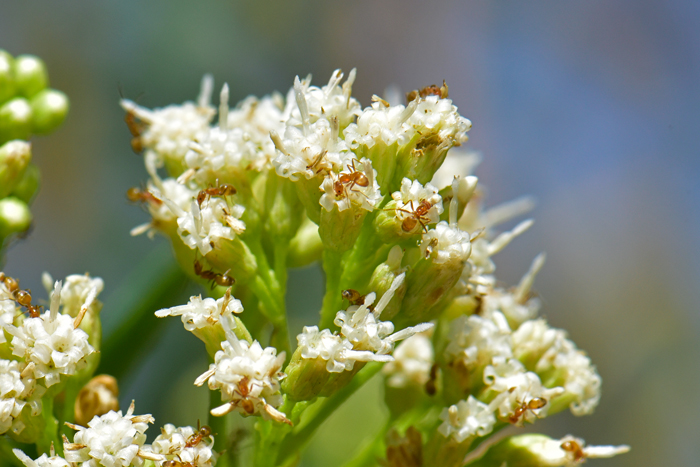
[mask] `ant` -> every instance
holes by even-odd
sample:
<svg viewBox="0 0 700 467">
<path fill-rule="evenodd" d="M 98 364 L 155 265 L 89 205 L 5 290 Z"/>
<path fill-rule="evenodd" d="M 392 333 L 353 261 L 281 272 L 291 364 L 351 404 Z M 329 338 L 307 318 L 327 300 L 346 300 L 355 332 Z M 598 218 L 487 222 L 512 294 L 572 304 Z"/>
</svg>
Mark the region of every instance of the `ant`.
<svg viewBox="0 0 700 467">
<path fill-rule="evenodd" d="M 197 446 L 203 439 L 203 438 L 210 437 L 212 433 L 210 427 L 206 425 L 200 427 L 200 423 L 198 419 L 197 430 L 195 433 L 188 437 L 186 441 L 185 447 L 189 448 Z"/>
<path fill-rule="evenodd" d="M 232 285 L 235 283 L 235 279 L 227 274 L 231 270 L 228 270 L 222 274 L 217 273 L 212 270 L 205 270 L 199 260 L 195 259 L 194 266 L 194 270 L 195 274 L 207 280 L 211 280 L 211 286 L 212 290 L 216 285 L 227 287 Z"/>
<path fill-rule="evenodd" d="M 195 467 L 196 464 L 192 462 L 183 462 L 178 455 L 178 460 L 172 459 L 174 460 L 170 460 L 163 462 L 162 467 Z"/>
<path fill-rule="evenodd" d="M 154 195 L 148 190 L 140 189 L 136 187 L 132 187 L 127 190 L 126 195 L 127 199 L 131 202 L 150 202 L 156 205 L 162 204 L 162 200 L 161 200 Z"/>
<path fill-rule="evenodd" d="M 351 305 L 361 305 L 364 303 L 365 295 L 361 295 L 357 290 L 351 289 L 346 289 L 341 292 L 342 297 L 350 302 Z"/>
<path fill-rule="evenodd" d="M 207 199 L 213 196 L 225 197 L 235 195 L 237 192 L 236 188 L 231 185 L 227 184 L 222 184 L 215 187 L 210 187 L 202 190 L 198 193 L 197 198 L 198 205 L 201 207 L 202 203 Z"/>
<path fill-rule="evenodd" d="M 3 273 L 0 273 L 0 282 L 3 282 L 15 301 L 21 306 L 25 307 L 31 318 L 39 318 L 42 306 L 33 306 L 31 292 L 30 290 L 23 290 L 19 289 L 19 282 L 14 278 L 7 276 Z"/>
<path fill-rule="evenodd" d="M 351 190 L 356 185 L 362 187 L 369 187 L 369 180 L 366 175 L 361 172 L 358 172 L 355 166 L 355 161 L 360 162 L 354 159 L 347 165 L 347 169 L 351 172 L 349 173 L 340 174 L 338 180 L 334 182 L 333 187 L 336 197 L 338 198 L 343 196 L 346 189 Z"/>
<path fill-rule="evenodd" d="M 238 388 L 234 391 L 238 394 L 243 398 L 237 404 L 242 407 L 245 412 L 252 415 L 255 411 L 255 407 L 253 402 L 247 398 L 251 393 L 249 385 L 250 380 L 248 376 L 244 376 L 238 383 Z"/>
<path fill-rule="evenodd" d="M 411 211 L 399 208 L 395 209 L 400 211 L 412 215 L 404 219 L 401 227 L 404 232 L 412 232 L 419 223 L 424 231 L 424 233 L 428 231 L 426 224 L 429 220 L 429 219 L 425 217 L 428 212 L 432 208 L 433 204 L 422 198 L 418 206 L 414 208 L 412 199 L 409 203 L 411 207 Z"/>
<path fill-rule="evenodd" d="M 528 409 L 532 411 L 543 408 L 547 404 L 547 400 L 543 398 L 536 397 L 528 401 L 523 403 L 516 408 L 513 414 L 508 417 L 511 424 L 516 424 L 519 420 L 525 413 Z"/>
<path fill-rule="evenodd" d="M 443 84 L 440 88 L 435 84 L 427 86 L 419 90 L 415 90 L 410 92 L 406 94 L 407 104 L 419 97 L 424 98 L 431 95 L 435 95 L 443 99 L 447 98 L 449 89 L 446 83 L 443 79 Z"/>
<path fill-rule="evenodd" d="M 572 453 L 576 462 L 582 461 L 586 456 L 586 455 L 581 446 L 577 441 L 573 440 L 568 440 L 561 443 L 560 448 L 565 451 Z"/>
</svg>

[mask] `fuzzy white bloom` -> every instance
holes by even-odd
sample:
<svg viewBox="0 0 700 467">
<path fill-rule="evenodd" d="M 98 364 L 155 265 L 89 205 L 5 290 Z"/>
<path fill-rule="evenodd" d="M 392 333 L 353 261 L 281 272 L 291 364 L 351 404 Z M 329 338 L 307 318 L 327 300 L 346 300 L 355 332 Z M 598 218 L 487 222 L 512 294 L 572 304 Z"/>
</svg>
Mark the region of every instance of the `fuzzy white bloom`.
<svg viewBox="0 0 700 467">
<path fill-rule="evenodd" d="M 221 319 L 226 316 L 230 317 L 232 313 L 238 314 L 243 312 L 243 307 L 240 301 L 227 294 L 218 299 L 208 298 L 202 299 L 201 295 L 191 297 L 188 304 L 173 307 L 156 311 L 155 315 L 160 318 L 168 316 L 180 316 L 186 330 L 191 331 L 198 329 L 206 328 L 218 324 Z M 231 320 L 229 326 L 234 327 L 235 323 Z"/>
<path fill-rule="evenodd" d="M 507 419 L 512 423 L 522 426 L 525 421 L 533 423 L 535 419 L 545 417 L 550 404 L 551 399 L 565 393 L 562 387 L 548 388 L 544 387 L 536 373 L 526 371 L 525 367 L 516 359 L 507 359 L 503 357 L 494 357 L 492 365 L 487 366 L 484 370 L 483 379 L 489 390 L 499 393 L 493 400 L 491 405 L 495 405 L 498 409 L 501 418 Z"/>
<path fill-rule="evenodd" d="M 466 368 L 471 370 L 479 367 L 483 368 L 491 362 L 494 357 L 501 357 L 508 358 L 512 357 L 511 340 L 511 334 L 504 317 L 498 312 L 494 312 L 494 320 L 475 315 L 469 316 L 461 316 L 452 322 L 448 339 L 448 344 L 445 350 L 445 355 L 448 361 L 459 360 Z"/>
<path fill-rule="evenodd" d="M 371 293 L 366 296 L 362 305 L 353 305 L 346 310 L 337 312 L 334 322 L 340 329 L 340 334 L 352 343 L 354 350 L 367 350 L 379 355 L 389 354 L 394 348 L 396 342 L 407 338 L 419 332 L 423 332 L 433 327 L 433 323 L 423 323 L 416 326 L 406 328 L 394 334 L 394 324 L 389 321 L 380 321 L 379 317 L 405 279 L 405 272 L 395 277 L 390 287 L 384 294 L 375 307 L 371 309 L 376 297 L 376 293 Z"/>
<path fill-rule="evenodd" d="M 287 126 L 282 138 L 275 133 L 271 135 L 277 146 L 277 157 L 272 161 L 278 175 L 296 181 L 302 176 L 309 180 L 322 172 L 326 173 L 334 169 L 338 170 L 342 169 L 344 161 L 351 159 L 354 155 L 343 140 L 339 139 L 339 124 L 337 119 L 331 118 L 321 118 L 306 127 Z"/>
<path fill-rule="evenodd" d="M 33 365 L 26 366 L 16 361 L 0 359 L 0 435 L 10 430 L 19 434 L 24 428 L 24 423 L 17 419 L 28 402 L 34 416 L 38 415 L 42 409 L 41 396 L 45 390 L 42 386 L 36 384 L 33 373 Z"/>
<path fill-rule="evenodd" d="M 388 375 L 387 384 L 391 387 L 399 388 L 409 386 L 424 386 L 428 381 L 430 377 L 430 372 L 434 359 L 434 354 L 432 344 L 429 337 L 422 333 L 410 337 L 400 344 L 393 353 L 394 360 L 386 364 L 383 368 L 384 375 Z"/>
<path fill-rule="evenodd" d="M 354 150 L 361 146 L 371 148 L 378 144 L 389 146 L 396 143 L 400 146 L 408 144 L 415 133 L 406 122 L 415 111 L 417 105 L 416 101 L 411 102 L 408 106 L 398 105 L 387 107 L 382 101 L 375 101 L 371 106 L 364 109 L 359 115 L 356 123 L 349 124 L 344 133 L 345 140 L 350 148 Z"/>
<path fill-rule="evenodd" d="M 524 323 L 513 335 L 512 340 L 515 357 L 527 362 L 534 360 L 534 371 L 541 374 L 556 374 L 558 383 L 564 387 L 567 395 L 573 398 L 570 409 L 574 415 L 584 415 L 592 413 L 599 401 L 600 395 L 601 379 L 589 358 L 568 339 L 565 331 L 549 327 L 544 320 L 532 320 Z"/>
<path fill-rule="evenodd" d="M 472 249 L 469 233 L 462 230 L 458 227 L 449 225 L 446 221 L 440 221 L 435 228 L 422 235 L 420 246 L 421 253 L 425 257 L 433 256 L 433 262 L 437 264 L 442 264 L 456 262 L 465 262 L 470 256 Z"/>
<path fill-rule="evenodd" d="M 245 223 L 240 219 L 245 209 L 242 205 L 235 204 L 230 207 L 226 200 L 220 198 L 210 197 L 204 201 L 200 207 L 196 200 L 191 202 L 189 212 L 184 212 L 172 203 L 168 203 L 169 207 L 178 214 L 178 233 L 183 242 L 191 249 L 197 249 L 204 256 L 211 251 L 216 243 L 222 240 L 233 240 L 236 234 L 242 233 L 245 229 Z"/>
<path fill-rule="evenodd" d="M 190 426 L 180 427 L 176 427 L 171 424 L 166 424 L 161 430 L 161 434 L 157 436 L 150 447 L 150 451 L 156 454 L 162 455 L 166 460 L 175 460 L 184 463 L 190 463 L 192 467 L 213 467 L 216 463 L 216 456 L 212 448 L 214 441 L 213 435 L 206 436 L 202 436 L 196 444 L 194 442 L 197 436 L 194 428 Z M 158 461 L 157 465 L 161 467 L 164 461 Z M 187 446 L 189 440 L 191 445 Z"/>
<path fill-rule="evenodd" d="M 50 309 L 38 318 L 26 318 L 20 327 L 8 325 L 4 328 L 13 336 L 12 343 L 14 355 L 34 364 L 34 373 L 37 379 L 44 378 L 44 382 L 47 388 L 59 382 L 61 375 L 71 376 L 86 365 L 86 357 L 94 352 L 93 348 L 88 342 L 88 336 L 83 330 L 79 329 L 71 316 L 58 313 L 62 293 L 61 282 L 57 282 L 50 303 Z M 94 294 L 89 294 L 83 307 L 89 306 L 87 300 L 94 299 Z"/>
<path fill-rule="evenodd" d="M 86 304 L 89 307 L 96 303 L 96 298 L 102 291 L 104 287 L 104 283 L 102 279 L 98 277 L 92 277 L 88 274 L 80 275 L 68 275 L 62 283 L 60 296 L 61 312 L 75 318 Z M 47 292 L 51 293 L 54 280 L 48 272 L 42 273 L 42 283 Z"/>
<path fill-rule="evenodd" d="M 214 108 L 209 105 L 211 90 L 211 78 L 206 76 L 202 81 L 202 87 L 198 103 L 186 102 L 181 105 L 171 105 L 163 108 L 150 110 L 139 106 L 128 100 L 121 100 L 121 105 L 127 113 L 131 114 L 147 125 L 145 131 L 139 136 L 143 146 L 153 151 L 159 155 L 181 161 L 189 147 L 190 142 L 197 140 L 204 136 L 208 130 L 210 122 L 215 113 Z"/>
<path fill-rule="evenodd" d="M 142 454 L 147 458 L 153 458 L 140 449 L 146 441 L 145 433 L 149 423 L 153 423 L 154 419 L 150 414 L 133 416 L 134 405 L 133 401 L 126 414 L 122 415 L 121 411 L 116 412 L 111 411 L 101 416 L 96 416 L 88 423 L 88 427 L 69 425 L 77 431 L 73 443 L 64 443 L 64 449 L 66 461 L 79 463 L 81 467 L 126 467 L 132 465 L 136 467 L 143 465 L 144 458 Z"/>
<path fill-rule="evenodd" d="M 466 401 L 463 400 L 452 406 L 444 409 L 440 415 L 440 419 L 444 422 L 439 426 L 438 430 L 443 436 L 448 437 L 452 436 L 459 444 L 468 438 L 478 436 L 484 436 L 491 432 L 496 421 L 492 408 L 470 395 Z"/>
<path fill-rule="evenodd" d="M 262 414 L 263 418 L 289 423 L 285 415 L 276 409 L 282 402 L 280 391 L 280 381 L 285 375 L 280 371 L 285 359 L 285 351 L 277 355 L 277 350 L 272 347 L 263 348 L 256 340 L 251 344 L 236 337 L 223 321 L 224 328 L 226 332 L 227 340 L 221 343 L 221 349 L 215 353 L 215 361 L 206 372 L 196 379 L 195 385 L 200 386 L 207 381 L 210 390 L 220 390 L 225 404 L 210 411 L 214 416 L 221 416 L 235 410 L 244 415 Z"/>
<path fill-rule="evenodd" d="M 35 460 L 33 460 L 22 451 L 18 449 L 13 449 L 13 452 L 18 459 L 27 467 L 73 467 L 66 460 L 58 456 L 53 455 L 49 457 L 47 454 L 43 454 Z"/>
<path fill-rule="evenodd" d="M 364 158 L 361 160 L 353 159 L 345 161 L 346 168 L 339 173 L 330 172 L 324 179 L 321 185 L 322 195 L 320 199 L 321 206 L 328 212 L 332 211 L 335 205 L 340 212 L 350 209 L 354 205 L 367 211 L 372 211 L 382 198 L 378 184 L 376 180 L 377 174 L 369 159 Z"/>
<path fill-rule="evenodd" d="M 399 221 L 403 222 L 407 218 L 419 218 L 422 225 L 434 224 L 438 222 L 441 214 L 443 213 L 442 197 L 438 193 L 438 189 L 429 183 L 424 186 L 416 180 L 411 180 L 407 178 L 403 178 L 401 185 L 400 191 L 392 193 L 392 197 L 396 202 L 395 214 Z M 417 214 L 415 210 L 424 205 L 426 201 L 430 206 L 426 213 L 421 214 Z M 418 223 L 415 228 L 419 228 Z"/>
<path fill-rule="evenodd" d="M 340 84 L 344 74 L 338 69 L 333 72 L 327 85 L 320 88 L 310 85 L 310 76 L 301 81 L 296 76 L 294 86 L 289 92 L 283 118 L 289 125 L 304 126 L 304 121 L 312 123 L 323 117 L 332 116 L 337 117 L 341 128 L 345 128 L 360 112 L 361 107 L 358 101 L 351 96 L 352 88 L 356 75 L 356 69 L 351 70 L 345 83 Z"/>
<path fill-rule="evenodd" d="M 301 350 L 301 356 L 305 359 L 313 359 L 320 358 L 326 361 L 326 371 L 333 373 L 339 373 L 352 370 L 356 361 L 375 361 L 375 356 L 372 352 L 366 351 L 356 351 L 348 340 L 338 335 L 333 334 L 327 329 L 319 330 L 317 326 L 304 327 L 302 333 L 297 336 L 298 345 Z"/>
<path fill-rule="evenodd" d="M 415 129 L 421 134 L 425 134 L 427 129 L 432 132 L 436 132 L 442 144 L 449 143 L 449 146 L 455 145 L 459 145 L 468 139 L 466 133 L 471 129 L 471 121 L 459 114 L 457 107 L 453 105 L 451 99 L 444 99 L 434 95 L 416 99 L 417 105 L 416 109 L 411 115 L 406 123 Z"/>
<path fill-rule="evenodd" d="M 151 222 L 133 228 L 130 233 L 134 236 L 145 233 L 152 239 L 158 227 L 176 220 L 178 212 L 185 212 L 189 210 L 192 200 L 196 198 L 197 192 L 189 188 L 184 184 L 173 178 L 167 178 L 162 181 L 156 172 L 151 173 L 152 179 L 147 182 L 147 191 L 152 194 L 152 199 L 145 203 L 148 211 L 152 218 Z M 170 208 L 176 205 L 176 209 Z"/>
</svg>

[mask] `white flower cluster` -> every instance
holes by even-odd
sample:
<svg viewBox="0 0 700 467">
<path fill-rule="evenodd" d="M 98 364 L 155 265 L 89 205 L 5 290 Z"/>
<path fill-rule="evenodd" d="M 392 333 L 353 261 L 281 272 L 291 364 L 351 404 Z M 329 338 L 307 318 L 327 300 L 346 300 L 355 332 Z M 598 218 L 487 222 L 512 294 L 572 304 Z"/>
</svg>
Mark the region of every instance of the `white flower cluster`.
<svg viewBox="0 0 700 467">
<path fill-rule="evenodd" d="M 176 427 L 171 424 L 166 424 L 161 430 L 161 434 L 156 437 L 150 447 L 144 448 L 163 458 L 155 463 L 160 467 L 167 461 L 174 461 L 187 464 L 191 467 L 212 467 L 216 465 L 216 455 L 212 448 L 214 441 L 211 431 L 207 426 L 196 430 L 192 426 Z"/>
<path fill-rule="evenodd" d="M 405 272 L 396 277 L 375 307 L 371 309 L 377 294 L 371 293 L 366 296 L 363 304 L 350 306 L 347 310 L 338 312 L 334 322 L 340 329 L 339 334 L 333 334 L 327 329 L 320 331 L 316 326 L 304 327 L 303 332 L 297 338 L 302 357 L 306 359 L 320 358 L 327 361 L 326 370 L 335 373 L 352 370 L 355 362 L 379 361 L 384 362 L 393 361 L 390 353 L 394 348 L 396 342 L 433 327 L 433 323 L 423 323 L 394 333 L 394 323 L 379 320 L 381 313 L 391 300 L 405 278 Z"/>
<path fill-rule="evenodd" d="M 424 186 L 416 180 L 411 180 L 407 178 L 402 178 L 400 191 L 392 193 L 393 200 L 396 201 L 395 216 L 401 221 L 405 231 L 409 232 L 428 225 L 437 223 L 443 211 L 442 197 L 438 193 L 438 189 L 429 183 Z M 415 219 L 415 223 L 410 221 Z M 409 224 L 404 223 L 408 220 Z"/>
<path fill-rule="evenodd" d="M 221 343 L 221 349 L 215 354 L 215 362 L 211 364 L 209 370 L 196 379 L 195 385 L 200 386 L 208 381 L 209 390 L 220 390 L 225 404 L 217 408 L 211 410 L 212 415 L 222 416 L 234 410 L 244 415 L 260 415 L 264 418 L 289 423 L 285 415 L 276 409 L 282 402 L 280 391 L 280 381 L 285 375 L 280 371 L 285 359 L 284 351 L 277 356 L 277 350 L 272 347 L 263 348 L 256 340 L 251 344 L 246 341 L 238 339 L 223 321 L 227 340 Z"/>
<path fill-rule="evenodd" d="M 466 401 L 462 400 L 456 404 L 444 409 L 440 415 L 440 419 L 444 421 L 438 428 L 439 433 L 446 437 L 452 436 L 459 444 L 468 438 L 478 436 L 484 436 L 491 432 L 496 422 L 496 419 L 490 406 L 478 400 L 470 395 Z"/>
<path fill-rule="evenodd" d="M 420 246 L 420 250 L 424 257 L 433 257 L 434 264 L 444 264 L 461 263 L 467 260 L 470 256 L 472 249 L 470 238 L 470 234 L 455 225 L 451 225 L 444 221 L 440 221 L 435 228 L 423 234 Z"/>
<path fill-rule="evenodd" d="M 229 290 L 224 296 L 216 300 L 212 298 L 206 298 L 202 299 L 201 295 L 191 297 L 187 305 L 182 305 L 156 311 L 155 315 L 160 318 L 168 316 L 180 316 L 186 330 L 193 331 L 213 326 L 219 324 L 221 319 L 230 318 L 232 313 L 239 314 L 243 312 L 243 307 L 240 301 L 232 297 Z M 229 327 L 235 327 L 235 323 L 229 319 Z"/>
<path fill-rule="evenodd" d="M 391 387 L 400 388 L 412 385 L 417 386 L 424 386 L 428 381 L 430 377 L 430 372 L 434 359 L 434 353 L 429 337 L 424 333 L 420 333 L 410 337 L 397 346 L 393 354 L 394 360 L 386 364 L 383 369 L 383 372 L 388 375 L 387 384 Z"/>
<path fill-rule="evenodd" d="M 88 423 L 88 427 L 68 425 L 77 431 L 73 443 L 64 443 L 65 458 L 68 462 L 77 463 L 82 467 L 127 467 L 131 465 L 138 467 L 142 466 L 145 459 L 157 460 L 163 458 L 141 449 L 146 441 L 145 433 L 149 423 L 153 423 L 154 419 L 150 414 L 134 416 L 134 403 L 132 402 L 126 414 L 111 411 L 104 415 L 94 418 Z"/>
</svg>

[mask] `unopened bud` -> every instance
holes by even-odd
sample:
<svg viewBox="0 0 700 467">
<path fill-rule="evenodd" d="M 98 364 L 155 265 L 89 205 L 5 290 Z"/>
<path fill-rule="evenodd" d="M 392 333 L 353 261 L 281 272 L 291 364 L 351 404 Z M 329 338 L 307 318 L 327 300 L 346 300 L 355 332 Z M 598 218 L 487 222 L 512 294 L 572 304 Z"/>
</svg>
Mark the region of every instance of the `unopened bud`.
<svg viewBox="0 0 700 467">
<path fill-rule="evenodd" d="M 32 110 L 28 101 L 23 98 L 13 98 L 0 107 L 0 144 L 15 139 L 24 140 L 28 139 L 31 134 L 32 122 Z"/>
<path fill-rule="evenodd" d="M 390 251 L 386 262 L 380 264 L 374 271 L 370 280 L 368 289 L 377 293 L 378 296 L 383 296 L 385 292 L 389 290 L 396 277 L 404 271 L 400 268 L 403 255 L 403 251 L 400 246 L 396 245 Z M 382 311 L 381 319 L 385 321 L 391 320 L 399 311 L 406 289 L 405 282 L 402 282 L 398 289 L 394 293 L 393 297 Z"/>
<path fill-rule="evenodd" d="M 17 92 L 21 95 L 30 98 L 34 96 L 40 91 L 48 86 L 48 74 L 44 62 L 38 57 L 30 55 L 21 55 L 15 58 L 15 76 L 17 88 Z"/>
<path fill-rule="evenodd" d="M 12 234 L 24 232 L 29 229 L 32 221 L 32 216 L 27 204 L 19 199 L 12 197 L 8 197 L 0 200 L 0 238 L 5 238 Z"/>
<path fill-rule="evenodd" d="M 3 50 L 0 50 L 0 104 L 1 104 L 15 96 L 16 88 L 14 74 L 14 59 L 10 54 Z"/>
<path fill-rule="evenodd" d="M 302 401 L 311 400 L 319 395 L 331 375 L 327 370 L 327 361 L 320 357 L 309 359 L 302 358 L 301 353 L 301 349 L 299 346 L 293 355 L 289 364 L 284 370 L 287 376 L 282 383 L 282 389 L 289 398 L 294 401 Z"/>
<path fill-rule="evenodd" d="M 69 107 L 69 101 L 65 94 L 59 91 L 51 89 L 46 89 L 41 91 L 31 99 L 32 115 L 32 131 L 37 134 L 46 134 L 54 130 L 63 123 L 67 115 Z"/>
<path fill-rule="evenodd" d="M 33 163 L 29 163 L 22 176 L 16 184 L 10 194 L 15 197 L 18 198 L 28 204 L 32 202 L 38 192 L 41 179 L 41 175 L 37 166 Z"/>
<path fill-rule="evenodd" d="M 336 252 L 342 253 L 348 250 L 353 246 L 359 235 L 363 221 L 368 211 L 360 208 L 354 207 L 340 211 L 334 206 L 331 211 L 321 210 L 321 214 L 319 228 L 319 234 L 325 247 Z"/>
<path fill-rule="evenodd" d="M 31 160 L 31 148 L 30 144 L 24 141 L 16 140 L 7 143 L 0 147 L 0 199 L 8 196 L 15 188 L 22 178 L 26 168 Z"/>
<path fill-rule="evenodd" d="M 305 266 L 321 259 L 323 247 L 318 231 L 318 226 L 305 217 L 295 236 L 291 239 L 290 244 L 289 254 L 287 262 L 287 267 L 300 267 Z"/>
<path fill-rule="evenodd" d="M 119 407 L 118 396 L 119 392 L 116 378 L 109 375 L 98 375 L 91 379 L 80 391 L 75 401 L 75 423 L 78 425 L 86 426 L 93 417 L 103 415 L 110 411 L 118 411 Z"/>
</svg>

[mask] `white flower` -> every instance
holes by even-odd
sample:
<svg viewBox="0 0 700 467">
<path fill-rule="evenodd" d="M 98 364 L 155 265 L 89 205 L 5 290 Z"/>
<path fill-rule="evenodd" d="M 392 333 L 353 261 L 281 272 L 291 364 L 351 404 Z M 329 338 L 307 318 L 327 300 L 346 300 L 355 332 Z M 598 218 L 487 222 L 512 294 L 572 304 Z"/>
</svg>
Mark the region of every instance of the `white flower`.
<svg viewBox="0 0 700 467">
<path fill-rule="evenodd" d="M 60 457 L 53 455 L 49 457 L 47 454 L 43 454 L 35 460 L 33 460 L 22 451 L 18 449 L 13 449 L 13 452 L 18 459 L 27 467 L 73 467 L 66 460 Z"/>
<path fill-rule="evenodd" d="M 345 161 L 346 168 L 339 173 L 331 172 L 325 177 L 321 185 L 321 190 L 324 192 L 320 199 L 321 206 L 328 212 L 332 211 L 334 206 L 341 212 L 356 206 L 367 211 L 372 211 L 382 198 L 378 184 L 376 180 L 377 172 L 373 169 L 370 159 L 363 158 L 362 160 L 353 159 Z"/>
<path fill-rule="evenodd" d="M 208 298 L 202 299 L 201 295 L 191 297 L 187 305 L 182 305 L 156 311 L 155 315 L 160 318 L 168 316 L 180 316 L 186 330 L 191 331 L 198 329 L 206 328 L 218 324 L 221 319 L 226 316 L 230 317 L 232 312 L 238 314 L 243 312 L 243 306 L 239 300 L 231 297 L 228 291 L 226 295 L 216 300 L 212 298 Z M 231 321 L 230 327 L 234 327 L 236 324 Z"/>
<path fill-rule="evenodd" d="M 430 370 L 433 364 L 434 357 L 432 344 L 428 336 L 422 333 L 410 337 L 400 344 L 393 353 L 394 360 L 386 364 L 383 369 L 384 374 L 388 375 L 387 384 L 391 387 L 395 387 L 399 388 L 412 385 L 419 386 L 424 386 L 428 381 L 430 377 Z"/>
<path fill-rule="evenodd" d="M 190 463 L 192 467 L 213 467 L 216 463 L 216 456 L 212 449 L 214 442 L 214 438 L 211 434 L 206 436 L 201 436 L 201 431 L 196 432 L 194 428 L 189 426 L 181 427 L 176 427 L 171 424 L 166 424 L 161 430 L 161 434 L 156 437 L 150 448 L 153 453 L 161 455 L 168 460 L 175 460 L 184 463 Z M 158 461 L 157 465 L 162 466 L 165 461 Z"/>
<path fill-rule="evenodd" d="M 484 370 L 483 378 L 488 391 L 494 391 L 499 394 L 492 400 L 490 405 L 498 408 L 500 417 L 507 420 L 521 427 L 525 421 L 533 423 L 535 419 L 546 416 L 551 399 L 564 393 L 564 389 L 560 387 L 550 388 L 544 388 L 536 373 L 526 371 L 523 365 L 516 359 L 507 359 L 503 357 L 494 357 L 492 365 L 487 366 Z"/>
<path fill-rule="evenodd" d="M 83 308 L 92 306 L 97 304 L 96 298 L 102 291 L 104 287 L 104 283 L 102 279 L 98 277 L 92 277 L 88 274 L 82 275 L 70 275 L 65 278 L 62 284 L 60 295 L 61 312 L 75 318 Z M 51 293 L 54 282 L 50 274 L 45 271 L 42 275 L 42 282 L 47 292 Z"/>
<path fill-rule="evenodd" d="M 378 144 L 389 146 L 396 143 L 400 146 L 407 145 L 415 133 L 406 123 L 416 109 L 417 102 L 413 102 L 407 107 L 400 105 L 387 107 L 382 101 L 374 101 L 371 106 L 364 109 L 359 115 L 356 123 L 349 124 L 344 133 L 345 140 L 350 148 L 354 150 L 361 146 L 371 148 Z"/>
<path fill-rule="evenodd" d="M 36 318 L 26 318 L 19 328 L 8 324 L 5 329 L 13 336 L 12 343 L 14 355 L 34 364 L 34 373 L 37 379 L 43 378 L 47 388 L 59 382 L 61 375 L 73 375 L 86 364 L 86 357 L 95 351 L 88 341 L 88 335 L 76 326 L 80 323 L 77 317 L 75 321 L 71 316 L 58 313 L 61 294 L 61 282 L 57 282 L 50 303 L 50 310 Z M 94 298 L 94 294 L 89 294 L 88 299 Z"/>
<path fill-rule="evenodd" d="M 211 251 L 216 243 L 222 240 L 233 240 L 236 234 L 242 233 L 245 229 L 245 223 L 240 220 L 245 208 L 236 204 L 230 207 L 226 200 L 219 198 L 211 197 L 203 202 L 201 206 L 195 201 L 190 202 L 190 212 L 184 212 L 172 203 L 167 203 L 172 210 L 178 213 L 178 233 L 183 242 L 191 249 L 198 249 L 200 254 L 204 256 Z"/>
<path fill-rule="evenodd" d="M 271 135 L 277 147 L 277 157 L 272 161 L 278 175 L 296 181 L 301 174 L 308 180 L 320 173 L 326 173 L 334 169 L 340 171 L 343 167 L 343 162 L 354 157 L 343 140 L 339 139 L 339 124 L 336 118 L 321 118 L 305 127 L 299 128 L 295 126 L 287 125 L 282 138 L 275 133 Z"/>
<path fill-rule="evenodd" d="M 251 344 L 243 340 L 239 340 L 223 322 L 226 332 L 227 340 L 221 343 L 221 350 L 216 352 L 215 361 L 194 383 L 199 386 L 207 380 L 210 390 L 220 390 L 225 404 L 210 411 L 214 416 L 221 416 L 235 410 L 244 415 L 260 415 L 264 418 L 289 423 L 285 415 L 276 409 L 282 402 L 280 391 L 280 381 L 285 375 L 280 371 L 285 359 L 285 353 L 277 354 L 277 350 L 272 347 L 263 348 L 256 340 Z"/>
<path fill-rule="evenodd" d="M 511 336 L 504 317 L 495 311 L 496 318 L 499 314 L 501 319 L 496 321 L 475 315 L 469 316 L 461 316 L 452 322 L 448 339 L 448 344 L 445 350 L 446 357 L 449 361 L 460 360 L 467 369 L 483 368 L 491 362 L 493 358 L 498 356 L 508 358 L 512 357 L 511 342 Z"/>
<path fill-rule="evenodd" d="M 442 144 L 449 143 L 449 147 L 463 143 L 468 139 L 466 133 L 471 129 L 471 122 L 459 114 L 457 107 L 453 105 L 451 99 L 444 99 L 434 95 L 431 95 L 424 98 L 418 98 L 413 102 L 417 102 L 417 106 L 415 110 L 409 118 L 406 124 L 412 127 L 420 134 L 426 134 L 426 130 L 433 134 L 437 134 Z"/>
<path fill-rule="evenodd" d="M 411 181 L 409 178 L 403 178 L 401 185 L 400 191 L 392 193 L 392 197 L 396 202 L 395 214 L 399 221 L 403 222 L 407 218 L 419 220 L 414 228 L 419 228 L 419 225 L 425 226 L 439 222 L 440 215 L 443 211 L 442 198 L 435 187 L 429 183 L 424 186 L 416 180 Z M 426 206 L 429 206 L 427 211 L 423 212 Z"/>
<path fill-rule="evenodd" d="M 288 121 L 288 125 L 304 126 L 305 122 L 313 123 L 321 118 L 329 116 L 337 117 L 341 128 L 345 128 L 360 112 L 360 105 L 358 101 L 351 97 L 351 93 L 356 74 L 356 69 L 351 70 L 345 83 L 340 84 L 344 74 L 338 69 L 333 72 L 328 84 L 320 88 L 310 85 L 310 77 L 301 81 L 297 76 L 293 87 L 289 92 L 283 118 Z"/>
<path fill-rule="evenodd" d="M 565 331 L 550 328 L 543 319 L 524 322 L 517 331 L 513 333 L 514 356 L 529 363 L 534 360 L 534 371 L 541 374 L 556 375 L 557 384 L 563 386 L 568 396 L 574 398 L 569 409 L 576 415 L 584 415 L 592 413 L 600 400 L 600 388 L 602 380 L 588 357 L 567 338 Z"/>
<path fill-rule="evenodd" d="M 439 426 L 438 430 L 443 436 L 448 437 L 452 436 L 459 444 L 468 438 L 478 436 L 484 436 L 491 432 L 496 421 L 496 419 L 491 408 L 486 404 L 479 401 L 470 395 L 466 401 L 463 400 L 452 406 L 443 410 L 439 418 L 444 422 Z"/>
<path fill-rule="evenodd" d="M 437 264 L 442 264 L 456 262 L 464 262 L 469 258 L 472 250 L 469 233 L 462 230 L 456 226 L 452 226 L 444 221 L 440 221 L 435 228 L 422 235 L 420 246 L 421 253 L 425 257 L 433 256 L 433 262 Z"/>
<path fill-rule="evenodd" d="M 0 435 L 10 430 L 19 434 L 24 428 L 24 423 L 17 419 L 28 402 L 34 416 L 38 415 L 42 409 L 41 395 L 46 391 L 43 387 L 36 384 L 33 372 L 33 364 L 25 365 L 15 361 L 0 359 Z"/>
<path fill-rule="evenodd" d="M 153 423 L 154 419 L 150 414 L 133 416 L 134 404 L 133 401 L 126 414 L 122 415 L 121 411 L 116 412 L 111 411 L 104 415 L 93 418 L 88 424 L 88 428 L 75 425 L 68 425 L 77 431 L 74 438 L 74 443 L 64 444 L 66 461 L 80 463 L 80 467 L 126 467 L 132 465 L 136 467 L 143 465 L 143 458 L 155 458 L 140 450 L 146 439 L 145 431 L 148 427 L 148 423 Z"/>
</svg>

